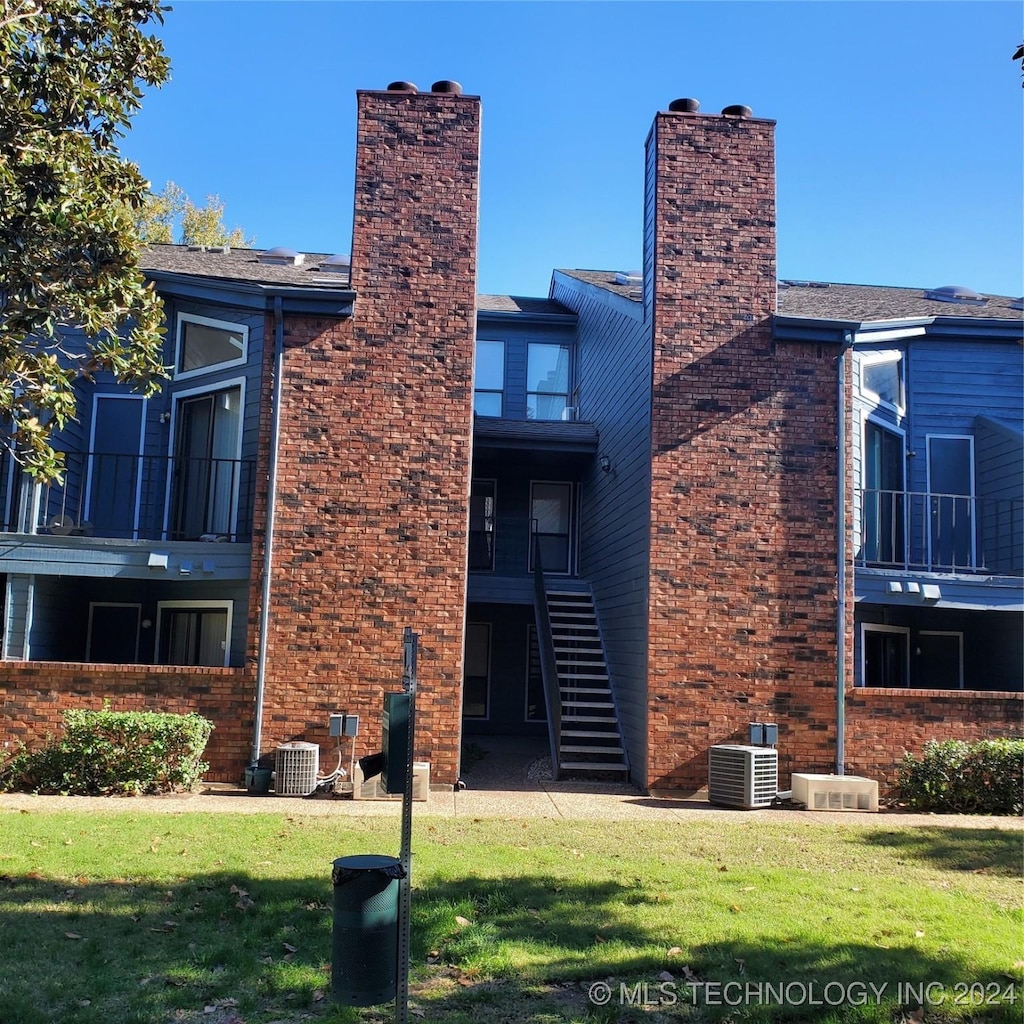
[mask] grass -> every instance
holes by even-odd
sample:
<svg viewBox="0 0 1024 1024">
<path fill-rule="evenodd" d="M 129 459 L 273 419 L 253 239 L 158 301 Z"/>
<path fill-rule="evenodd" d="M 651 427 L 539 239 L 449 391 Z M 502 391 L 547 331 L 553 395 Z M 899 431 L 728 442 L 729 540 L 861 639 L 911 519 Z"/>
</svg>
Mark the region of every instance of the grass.
<svg viewBox="0 0 1024 1024">
<path fill-rule="evenodd" d="M 697 825 L 417 819 L 413 834 L 413 1018 L 452 1024 L 822 1020 L 890 1024 L 913 1006 L 917 988 L 932 983 L 926 1021 L 1021 1020 L 1021 836 L 1020 832 L 753 822 L 736 820 Z M 161 1022 L 353 1024 L 393 1019 L 393 1008 L 355 1010 L 330 1004 L 331 861 L 348 853 L 396 853 L 398 819 L 302 816 L 122 813 L 0 812 L 0 1024 L 155 1024 Z M 609 1006 L 596 1006 L 586 994 L 595 982 L 611 985 Z M 791 986 L 785 1001 L 765 985 Z M 845 999 L 851 993 L 872 994 L 857 1006 Z M 710 987 L 689 989 L 688 978 Z"/>
</svg>

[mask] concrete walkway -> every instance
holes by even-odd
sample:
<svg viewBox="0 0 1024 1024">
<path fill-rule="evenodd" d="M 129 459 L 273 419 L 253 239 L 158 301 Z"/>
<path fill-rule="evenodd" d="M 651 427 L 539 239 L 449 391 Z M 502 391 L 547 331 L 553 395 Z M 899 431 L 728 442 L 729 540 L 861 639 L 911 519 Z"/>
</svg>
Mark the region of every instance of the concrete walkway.
<svg viewBox="0 0 1024 1024">
<path fill-rule="evenodd" d="M 533 790 L 474 790 L 431 792 L 427 801 L 414 803 L 414 818 L 429 817 L 467 819 L 545 819 L 574 821 L 699 822 L 800 822 L 819 827 L 913 827 L 1024 830 L 1024 818 L 898 813 L 814 812 L 779 807 L 746 811 L 713 807 L 700 799 L 669 799 L 644 796 L 628 786 L 564 782 L 538 782 Z M 366 801 L 328 797 L 298 798 L 250 795 L 243 789 L 227 786 L 211 786 L 198 793 L 155 797 L 71 797 L 0 794 L 0 812 L 52 813 L 81 810 L 92 814 L 139 813 L 209 813 L 280 814 L 292 816 L 400 816 L 400 801 Z"/>
</svg>

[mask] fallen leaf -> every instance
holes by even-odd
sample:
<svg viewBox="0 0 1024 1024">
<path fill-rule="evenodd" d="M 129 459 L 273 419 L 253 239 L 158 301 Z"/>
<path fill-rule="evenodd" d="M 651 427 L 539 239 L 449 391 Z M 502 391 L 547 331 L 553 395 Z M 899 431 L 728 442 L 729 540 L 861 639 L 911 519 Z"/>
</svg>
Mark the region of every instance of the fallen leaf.
<svg viewBox="0 0 1024 1024">
<path fill-rule="evenodd" d="M 608 941 L 604 937 L 599 934 L 595 934 L 594 938 L 596 942 L 601 943 L 605 943 Z"/>
<path fill-rule="evenodd" d="M 440 960 L 440 954 L 438 950 L 433 950 L 428 953 L 426 959 L 426 963 L 429 965 L 438 963 Z"/>
<path fill-rule="evenodd" d="M 741 911 L 740 906 L 734 904 L 729 907 L 730 912 L 735 913 L 740 913 Z"/>
<path fill-rule="evenodd" d="M 64 846 L 68 846 L 72 845 L 72 840 L 70 839 L 65 839 L 64 842 Z"/>
<path fill-rule="evenodd" d="M 750 885 L 746 886 L 740 888 L 739 891 L 744 892 L 755 891 L 756 886 Z"/>
<path fill-rule="evenodd" d="M 906 1019 L 914 1024 L 921 1024 L 924 1020 L 924 1007 L 922 1006 L 915 1010 L 908 1013 Z"/>
<path fill-rule="evenodd" d="M 39 843 L 35 841 L 30 841 L 30 846 L 37 848 L 40 848 L 42 844 Z"/>
<path fill-rule="evenodd" d="M 472 922 L 464 917 L 456 915 L 455 922 L 461 927 L 466 927 L 471 926 Z"/>
<path fill-rule="evenodd" d="M 272 956 L 268 955 L 259 958 L 259 962 L 266 965 L 271 965 L 274 961 Z"/>
<path fill-rule="evenodd" d="M 314 1003 L 318 1003 L 324 1001 L 325 997 L 324 991 L 320 990 L 315 990 L 312 999 Z"/>
<path fill-rule="evenodd" d="M 78 933 L 70 932 L 65 932 L 65 937 L 70 940 L 82 940 L 82 935 Z"/>
<path fill-rule="evenodd" d="M 678 946 L 672 946 L 667 952 L 667 956 L 679 956 L 682 952 L 682 948 Z"/>
<path fill-rule="evenodd" d="M 658 980 L 664 982 L 670 982 L 674 981 L 674 975 L 667 971 L 662 971 L 658 976 Z"/>
<path fill-rule="evenodd" d="M 77 1005 L 80 1007 L 87 1007 L 91 1005 L 91 1000 L 87 999 L 83 999 L 78 1001 Z"/>
<path fill-rule="evenodd" d="M 735 958 L 735 962 L 738 966 L 738 972 L 741 976 L 745 974 L 745 959 Z"/>
<path fill-rule="evenodd" d="M 421 1018 L 424 1018 L 426 1015 L 426 1011 L 420 1008 L 410 1008 L 410 1013 L 414 1016 Z"/>
<path fill-rule="evenodd" d="M 850 891 L 854 892 L 858 892 L 862 891 L 861 887 L 851 887 Z"/>
<path fill-rule="evenodd" d="M 682 966 L 682 972 L 687 981 L 694 982 L 699 981 L 699 976 L 687 965 Z"/>
<path fill-rule="evenodd" d="M 916 938 L 923 938 L 925 935 L 925 931 L 921 930 L 915 930 L 915 934 L 914 932 Z"/>
<path fill-rule="evenodd" d="M 229 890 L 231 894 L 239 895 L 241 897 L 247 897 L 251 894 L 245 890 L 234 884 L 233 883 Z"/>
<path fill-rule="evenodd" d="M 285 950 L 289 953 L 296 953 L 298 948 L 286 942 L 283 942 L 282 945 Z"/>
<path fill-rule="evenodd" d="M 718 870 L 721 872 L 726 872 L 728 871 L 728 867 L 724 865 L 721 865 Z"/>
</svg>

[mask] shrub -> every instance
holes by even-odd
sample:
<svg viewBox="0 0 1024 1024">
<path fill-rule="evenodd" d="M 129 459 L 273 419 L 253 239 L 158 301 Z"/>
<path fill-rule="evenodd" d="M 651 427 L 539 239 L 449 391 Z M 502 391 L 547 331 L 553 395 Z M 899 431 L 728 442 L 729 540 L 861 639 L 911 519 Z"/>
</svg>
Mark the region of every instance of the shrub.
<svg viewBox="0 0 1024 1024">
<path fill-rule="evenodd" d="M 209 765 L 200 760 L 214 726 L 200 715 L 147 712 L 115 712 L 105 709 L 101 711 L 69 710 L 64 713 L 65 734 L 35 751 L 21 751 L 0 769 L 0 789 L 16 789 L 37 792 L 85 795 L 157 793 L 193 789 Z"/>
<path fill-rule="evenodd" d="M 961 741 L 928 741 L 919 759 L 906 752 L 899 770 L 897 789 L 900 799 L 913 810 L 1003 815 L 1024 813 L 1024 739 L 1000 739 L 968 743 Z"/>
</svg>

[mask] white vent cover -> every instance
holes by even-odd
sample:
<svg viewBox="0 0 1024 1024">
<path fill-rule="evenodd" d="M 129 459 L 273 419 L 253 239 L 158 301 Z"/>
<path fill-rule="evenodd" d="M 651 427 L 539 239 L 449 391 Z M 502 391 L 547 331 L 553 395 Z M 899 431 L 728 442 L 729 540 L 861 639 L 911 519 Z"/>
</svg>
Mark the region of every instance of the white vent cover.
<svg viewBox="0 0 1024 1024">
<path fill-rule="evenodd" d="M 276 763 L 275 794 L 283 796 L 307 796 L 316 789 L 319 764 L 319 745 L 303 742 L 292 742 L 279 746 L 276 752 Z"/>
<path fill-rule="evenodd" d="M 713 804 L 750 809 L 770 806 L 778 792 L 778 753 L 774 748 L 734 745 L 719 745 L 710 747 L 709 755 L 708 800 Z"/>
</svg>

